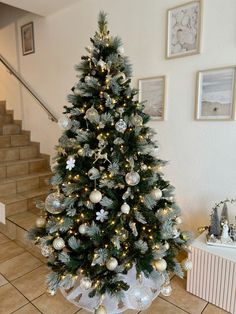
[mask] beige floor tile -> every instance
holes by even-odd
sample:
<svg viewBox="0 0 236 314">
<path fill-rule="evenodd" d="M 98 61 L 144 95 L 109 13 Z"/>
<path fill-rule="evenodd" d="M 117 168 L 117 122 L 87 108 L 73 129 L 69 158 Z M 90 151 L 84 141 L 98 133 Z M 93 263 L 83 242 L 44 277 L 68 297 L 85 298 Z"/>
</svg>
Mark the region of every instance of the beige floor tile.
<svg viewBox="0 0 236 314">
<path fill-rule="evenodd" d="M 135 314 L 139 313 L 139 311 L 129 310 L 126 311 L 121 314 Z M 91 312 L 89 312 L 83 309 L 82 309 L 77 312 L 79 313 L 75 312 L 77 313 L 75 314 L 91 314 Z M 164 314 L 163 312 L 162 314 Z M 165 314 L 167 314 L 166 312 Z"/>
<path fill-rule="evenodd" d="M 223 311 L 225 310 L 219 308 L 214 305 L 210 304 L 209 303 L 203 312 L 203 314 L 225 314 L 230 312 Z"/>
<path fill-rule="evenodd" d="M 173 291 L 170 297 L 165 297 L 161 295 L 161 299 L 162 298 L 175 305 L 190 313 L 191 314 L 200 314 L 203 310 L 207 303 L 207 302 L 187 292 L 185 288 L 186 284 L 186 281 L 175 276 L 171 281 Z"/>
<path fill-rule="evenodd" d="M 8 282 L 0 273 L 0 287 L 8 283 Z"/>
<path fill-rule="evenodd" d="M 146 310 L 141 312 L 141 314 L 186 314 L 186 312 L 185 312 L 179 308 L 168 302 L 158 297 L 158 298 L 155 299 L 150 307 Z"/>
<path fill-rule="evenodd" d="M 37 309 L 31 304 L 26 304 L 28 305 L 24 306 L 15 312 L 13 313 L 16 314 L 40 314 L 40 311 Z"/>
<path fill-rule="evenodd" d="M 6 237 L 6 236 L 1 233 L 0 234 L 0 244 L 6 243 L 6 242 L 10 241 L 10 239 Z"/>
<path fill-rule="evenodd" d="M 66 301 L 64 297 L 62 296 L 60 292 L 58 292 L 55 296 L 51 296 L 46 294 L 44 294 L 32 302 L 43 314 L 73 314 L 77 312 L 78 308 L 70 302 Z"/>
<path fill-rule="evenodd" d="M 13 280 L 17 278 L 22 276 L 27 273 L 42 265 L 42 262 L 27 252 L 25 252 L 21 254 L 0 264 L 0 273 L 1 273 L 9 280 Z"/>
<path fill-rule="evenodd" d="M 27 299 L 18 291 L 10 284 L 8 284 L 1 287 L 0 288 L 0 313 L 5 314 L 9 314 L 18 309 L 24 305 L 28 303 Z"/>
<path fill-rule="evenodd" d="M 17 244 L 12 241 L 11 241 L 1 244 L 0 255 L 0 263 L 1 263 L 18 255 L 24 252 L 25 250 L 17 245 Z"/>
<path fill-rule="evenodd" d="M 12 283 L 25 297 L 31 301 L 35 299 L 41 295 L 46 291 L 46 287 L 45 283 L 46 279 L 46 275 L 49 271 L 49 269 L 44 265 L 23 276 L 13 281 Z"/>
</svg>

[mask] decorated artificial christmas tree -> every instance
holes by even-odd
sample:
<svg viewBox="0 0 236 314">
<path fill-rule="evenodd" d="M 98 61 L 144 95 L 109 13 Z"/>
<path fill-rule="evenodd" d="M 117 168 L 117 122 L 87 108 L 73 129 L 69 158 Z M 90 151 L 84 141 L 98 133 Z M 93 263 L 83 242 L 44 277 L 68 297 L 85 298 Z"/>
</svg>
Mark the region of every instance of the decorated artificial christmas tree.
<svg viewBox="0 0 236 314">
<path fill-rule="evenodd" d="M 51 180 L 52 190 L 44 202 L 38 205 L 44 213 L 36 222 L 36 227 L 30 231 L 30 236 L 41 248 L 42 254 L 48 258 L 48 264 L 53 271 L 48 277 L 49 290 L 53 295 L 59 287 L 68 299 L 80 306 L 98 314 L 123 312 L 127 307 L 143 311 L 160 292 L 168 296 L 171 291 L 169 276 L 170 271 L 182 277 L 184 266 L 177 261 L 176 256 L 182 249 L 187 251 L 191 236 L 189 232 L 182 232 L 177 225 L 181 223 L 179 207 L 175 204 L 174 187 L 164 179 L 161 170 L 166 163 L 156 157 L 157 144 L 153 140 L 154 131 L 147 126 L 150 117 L 143 111 L 144 105 L 137 101 L 137 90 L 131 88 L 131 67 L 124 53 L 120 38 L 110 36 L 107 26 L 106 14 L 100 12 L 98 24 L 99 28 L 91 40 L 92 47 L 86 48 L 88 55 L 82 57 L 82 61 L 75 69 L 80 73 L 78 83 L 72 89 L 73 93 L 67 97 L 71 104 L 65 107 L 65 116 L 58 122 L 64 131 L 56 148 L 57 152 L 53 169 L 54 174 Z"/>
</svg>

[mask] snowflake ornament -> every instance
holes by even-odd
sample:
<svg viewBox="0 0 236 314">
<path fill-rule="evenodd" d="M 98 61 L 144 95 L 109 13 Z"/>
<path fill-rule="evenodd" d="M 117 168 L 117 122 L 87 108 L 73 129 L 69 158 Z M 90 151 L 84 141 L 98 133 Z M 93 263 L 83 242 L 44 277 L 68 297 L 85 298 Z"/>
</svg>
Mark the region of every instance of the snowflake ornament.
<svg viewBox="0 0 236 314">
<path fill-rule="evenodd" d="M 74 158 L 70 156 L 67 161 L 66 163 L 67 165 L 66 166 L 66 170 L 67 168 L 70 172 L 75 166 L 75 159 Z"/>
<path fill-rule="evenodd" d="M 106 211 L 103 210 L 105 209 L 101 209 L 100 212 L 96 212 L 96 217 L 97 215 L 96 220 L 102 221 L 100 222 L 103 222 L 108 219 L 108 212 Z"/>
</svg>

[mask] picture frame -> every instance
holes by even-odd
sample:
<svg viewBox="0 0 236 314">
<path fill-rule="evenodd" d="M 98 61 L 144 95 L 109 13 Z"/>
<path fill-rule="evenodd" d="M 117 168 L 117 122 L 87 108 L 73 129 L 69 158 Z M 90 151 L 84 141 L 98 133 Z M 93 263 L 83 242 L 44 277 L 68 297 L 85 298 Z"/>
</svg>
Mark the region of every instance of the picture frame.
<svg viewBox="0 0 236 314">
<path fill-rule="evenodd" d="M 167 24 L 166 57 L 167 59 L 188 56 L 198 54 L 201 52 L 201 44 L 202 22 L 202 0 L 196 0 L 198 1 L 193 1 L 171 8 L 167 12 Z"/>
<path fill-rule="evenodd" d="M 139 89 L 139 102 L 144 102 L 145 104 L 144 112 L 150 115 L 151 119 L 153 120 L 157 120 L 161 121 L 165 120 L 166 100 L 166 76 L 162 75 L 163 76 L 158 76 L 154 77 L 139 79 L 138 83 Z"/>
<path fill-rule="evenodd" d="M 196 99 L 195 112 L 195 119 L 205 121 L 222 121 L 235 120 L 235 108 L 236 78 L 236 66 L 230 66 L 226 67 L 216 68 L 204 70 L 197 73 Z"/>
<path fill-rule="evenodd" d="M 34 33 L 34 29 L 33 22 L 30 22 L 26 24 L 21 26 L 21 32 L 22 46 L 22 50 L 23 56 L 30 54 L 35 53 Z"/>
</svg>

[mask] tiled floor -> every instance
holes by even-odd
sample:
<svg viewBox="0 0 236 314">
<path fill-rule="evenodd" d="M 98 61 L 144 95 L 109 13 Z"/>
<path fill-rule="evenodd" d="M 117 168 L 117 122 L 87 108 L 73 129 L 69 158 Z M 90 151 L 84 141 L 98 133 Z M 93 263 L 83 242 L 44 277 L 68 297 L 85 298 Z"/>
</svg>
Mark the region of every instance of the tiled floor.
<svg viewBox="0 0 236 314">
<path fill-rule="evenodd" d="M 83 314 L 88 314 L 86 310 L 79 309 L 72 304 L 65 300 L 63 296 L 59 293 L 55 296 L 51 297 L 45 292 L 46 288 L 44 281 L 48 270 L 44 263 L 16 244 L 0 233 L 0 314 L 8 314 L 12 313 L 19 314 L 72 314 L 76 313 Z M 173 294 L 169 297 L 158 297 L 146 311 L 141 312 L 141 314 L 184 314 L 188 313 L 193 314 L 222 314 L 226 312 L 190 294 L 185 291 L 185 281 L 174 276 L 172 280 Z M 126 311 L 125 314 L 137 314 L 137 311 Z"/>
</svg>

